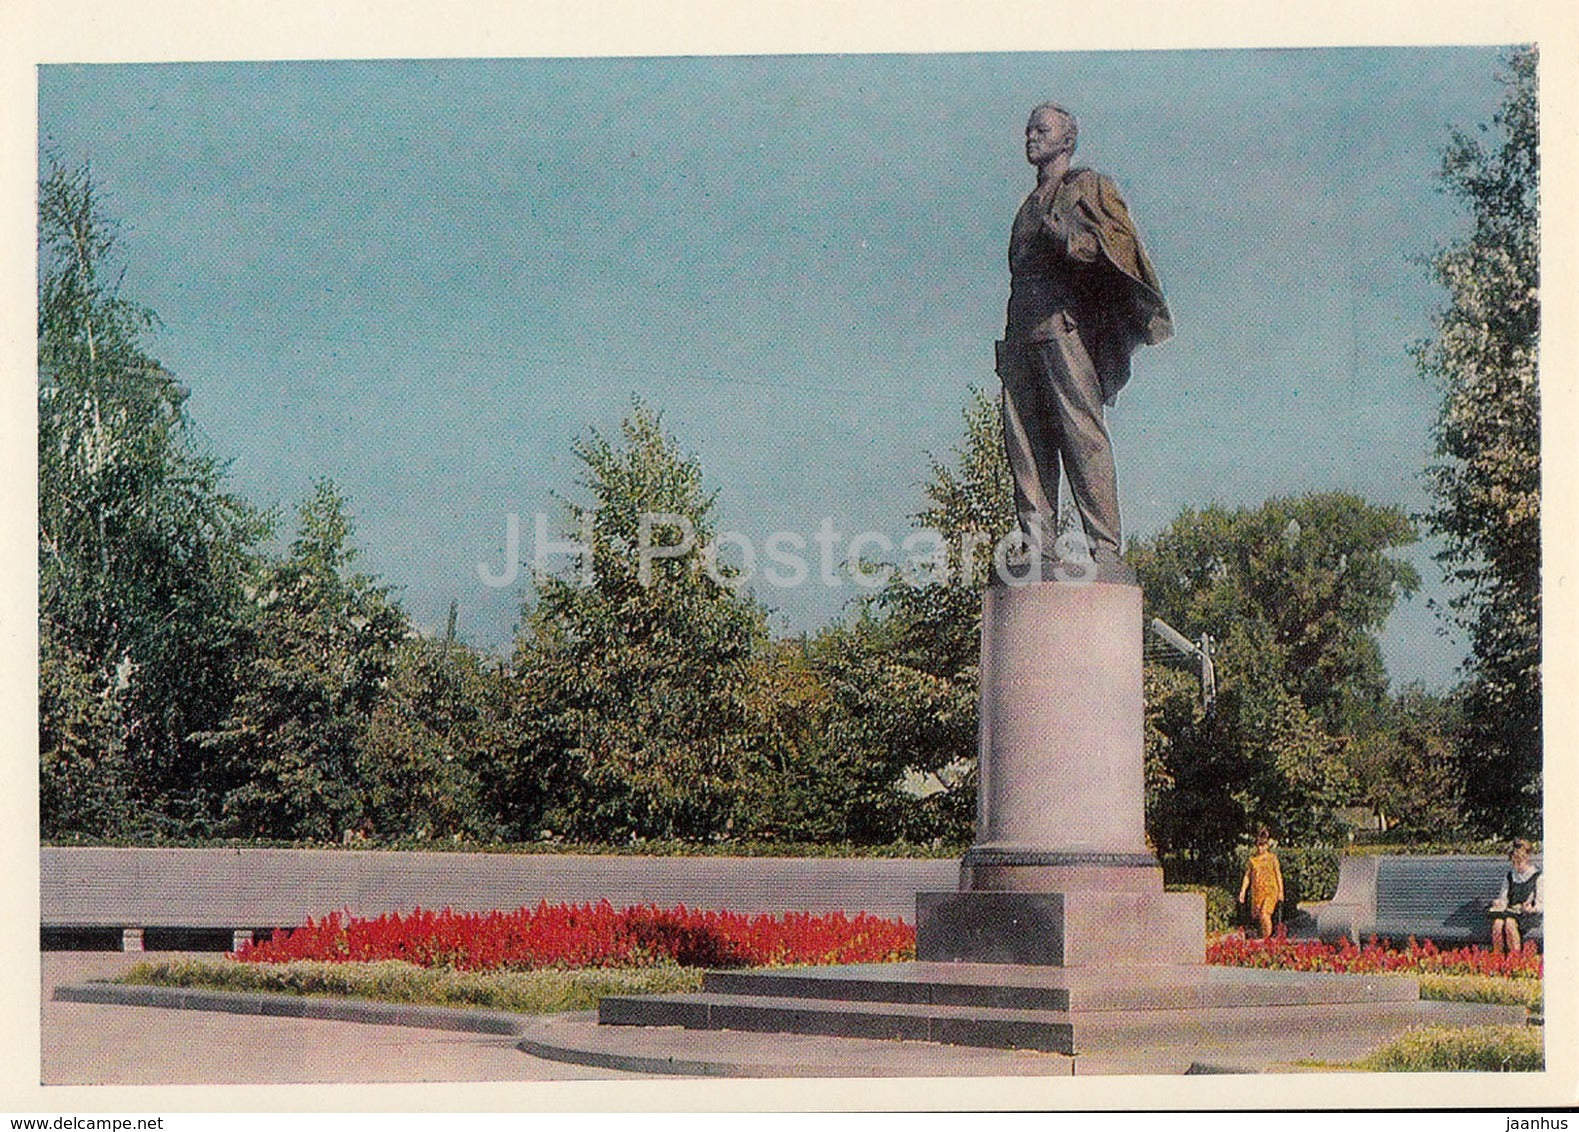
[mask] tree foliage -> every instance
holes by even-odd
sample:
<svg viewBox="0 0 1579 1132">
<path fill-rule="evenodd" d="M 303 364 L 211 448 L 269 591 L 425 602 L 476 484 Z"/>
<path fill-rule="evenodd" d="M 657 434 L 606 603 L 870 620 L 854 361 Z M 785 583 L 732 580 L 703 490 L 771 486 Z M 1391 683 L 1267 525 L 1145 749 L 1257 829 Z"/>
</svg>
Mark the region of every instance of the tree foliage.
<svg viewBox="0 0 1579 1132">
<path fill-rule="evenodd" d="M 1284 841 L 1317 843 L 1338 834 L 1337 812 L 1352 799 L 1353 781 L 1344 751 L 1357 722 L 1374 718 L 1386 705 L 1387 681 L 1375 636 L 1399 598 L 1414 592 L 1420 579 L 1412 568 L 1389 554 L 1415 540 L 1413 525 L 1403 513 L 1340 492 L 1270 500 L 1255 509 L 1186 511 L 1165 530 L 1133 545 L 1130 556 L 1144 588 L 1148 610 L 1188 636 L 1213 635 L 1218 695 L 1213 712 L 1205 713 L 1195 681 L 1175 672 L 1148 671 L 1148 824 L 1161 853 L 1209 872 L 1250 828 L 1265 823 Z"/>
<path fill-rule="evenodd" d="M 1346 752 L 1346 761 L 1356 785 L 1357 797 L 1376 815 L 1380 831 L 1427 840 L 1461 828 L 1463 824 L 1461 804 L 1464 788 L 1458 773 L 1455 737 L 1460 727 L 1458 697 L 1436 696 L 1415 685 L 1393 696 L 1373 724 L 1355 735 Z"/>
<path fill-rule="evenodd" d="M 399 646 L 410 632 L 404 615 L 377 580 L 354 570 L 356 556 L 345 500 L 330 480 L 320 480 L 298 511 L 299 529 L 286 557 L 260 567 L 246 640 L 236 652 L 238 693 L 224 722 L 203 738 L 219 760 L 228 788 L 223 804 L 226 830 L 236 836 L 334 840 L 363 827 L 370 815 L 360 771 L 368 760 L 371 726 Z"/>
<path fill-rule="evenodd" d="M 54 164 L 39 187 L 38 396 L 41 817 L 45 832 L 156 832 L 208 820 L 217 801 L 209 787 L 211 766 L 193 735 L 218 720 L 233 693 L 230 658 L 253 550 L 268 528 L 267 519 L 225 488 L 223 466 L 200 448 L 185 408 L 187 392 L 148 352 L 145 339 L 156 323 L 153 313 L 123 296 L 117 231 L 104 214 L 89 169 Z"/>
<path fill-rule="evenodd" d="M 501 665 L 448 638 L 437 640 L 411 635 L 396 647 L 389 675 L 368 719 L 366 736 L 358 748 L 357 773 L 363 795 L 364 832 L 385 842 L 434 839 L 489 840 L 534 836 L 544 799 L 520 773 L 520 744 L 514 681 Z"/>
<path fill-rule="evenodd" d="M 292 839 L 534 839 L 546 833 L 584 840 L 756 838 L 864 843 L 970 839 L 974 819 L 981 604 L 994 549 L 1016 523 L 997 401 L 973 392 L 950 460 L 932 459 L 914 534 L 928 567 L 906 561 L 846 619 L 803 639 L 769 640 L 763 610 L 714 551 L 714 503 L 699 466 L 640 401 L 612 440 L 595 432 L 574 447 L 588 501 L 569 504 L 567 538 L 586 542 L 584 562 L 537 577 L 511 664 L 414 633 L 387 586 L 358 570 L 346 499 L 325 479 L 299 509 L 297 537 L 282 555 L 259 552 L 272 521 L 226 490 L 224 467 L 196 443 L 183 389 L 147 351 L 154 315 L 122 296 L 117 241 L 86 169 L 53 168 L 39 188 L 39 527 L 41 804 L 46 836 L 232 835 Z M 1513 57 L 1497 147 L 1456 136 L 1443 167 L 1448 188 L 1472 206 L 1474 233 L 1434 261 L 1453 299 L 1420 363 L 1444 388 L 1432 525 L 1460 594 L 1453 604 L 1474 645 L 1466 692 L 1447 701 L 1414 689 L 1390 696 L 1375 633 L 1420 579 L 1391 553 L 1416 538 L 1406 515 L 1339 492 L 1270 500 L 1257 508 L 1193 510 L 1130 549 L 1152 616 L 1217 639 L 1218 701 L 1205 712 L 1193 674 L 1155 662 L 1145 668 L 1147 824 L 1163 857 L 1210 877 L 1255 824 L 1268 823 L 1286 843 L 1333 839 L 1338 809 L 1360 799 L 1405 831 L 1438 832 L 1467 808 L 1487 829 L 1537 829 L 1540 771 L 1539 583 L 1533 52 Z M 642 566 L 644 540 L 662 551 Z"/>
<path fill-rule="evenodd" d="M 1207 631 L 1227 643 L 1232 633 L 1240 634 L 1245 648 L 1259 651 L 1282 685 L 1330 730 L 1342 731 L 1355 713 L 1379 701 L 1386 691 L 1386 675 L 1376 637 L 1399 598 L 1414 594 L 1420 583 L 1416 570 L 1388 553 L 1416 541 L 1413 524 L 1399 508 L 1374 506 L 1349 493 L 1333 492 L 1270 500 L 1255 509 L 1186 511 L 1162 533 L 1134 544 L 1130 556 L 1139 574 L 1150 611 L 1191 637 Z"/>
<path fill-rule="evenodd" d="M 713 496 L 704 490 L 701 466 L 666 433 L 657 414 L 638 402 L 622 425 L 620 445 L 595 432 L 575 446 L 592 504 L 568 504 L 572 537 L 590 533 L 591 585 L 578 569 L 536 578 L 536 600 L 515 650 L 536 764 L 549 769 L 547 784 L 557 804 L 547 820 L 554 832 L 581 838 L 708 838 L 729 830 L 746 798 L 761 745 L 749 712 L 754 655 L 765 636 L 765 615 L 748 596 L 738 591 L 728 566 L 715 562 L 710 571 L 705 551 L 714 537 Z M 653 558 L 644 584 L 640 556 L 645 514 L 680 516 L 684 523 L 649 523 L 647 539 L 674 554 Z"/>
<path fill-rule="evenodd" d="M 1435 254 L 1432 271 L 1450 295 L 1432 339 L 1417 351 L 1422 371 L 1443 393 L 1434 435 L 1439 462 L 1428 471 L 1435 502 L 1425 521 L 1445 541 L 1439 560 L 1458 589 L 1450 610 L 1470 641 L 1461 761 L 1470 815 L 1487 832 L 1536 834 L 1541 823 L 1540 498 L 1538 343 L 1540 317 L 1539 266 L 1537 52 L 1527 47 L 1513 53 L 1503 76 L 1504 98 L 1491 126 L 1476 136 L 1455 132 L 1442 160 L 1442 187 L 1469 209 L 1470 234 Z"/>
<path fill-rule="evenodd" d="M 963 413 L 963 434 L 948 460 L 932 457 L 923 508 L 911 517 L 915 530 L 936 536 L 916 554 L 929 565 L 893 564 L 885 588 L 863 603 L 852 623 L 834 626 L 817 637 L 810 662 L 828 691 L 829 707 L 823 722 L 826 747 L 815 790 L 802 812 L 822 814 L 823 825 L 850 841 L 971 839 L 974 821 L 981 604 L 995 546 L 1014 526 L 1013 497 L 998 403 L 974 389 Z"/>
</svg>

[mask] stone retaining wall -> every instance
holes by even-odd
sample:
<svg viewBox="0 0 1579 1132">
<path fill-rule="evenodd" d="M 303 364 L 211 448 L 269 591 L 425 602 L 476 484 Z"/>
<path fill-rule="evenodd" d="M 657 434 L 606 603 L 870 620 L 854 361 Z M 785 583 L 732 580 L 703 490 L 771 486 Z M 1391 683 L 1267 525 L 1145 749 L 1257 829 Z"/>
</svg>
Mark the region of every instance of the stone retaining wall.
<svg viewBox="0 0 1579 1132">
<path fill-rule="evenodd" d="M 421 908 L 466 911 L 510 910 L 539 903 L 583 903 L 606 899 L 616 906 L 648 904 L 759 913 L 861 911 L 914 922 L 916 892 L 954 889 L 960 865 L 953 859 L 871 858 L 756 858 L 525 855 L 448 852 L 398 852 L 350 850 L 45 848 L 41 849 L 41 919 L 44 929 L 117 928 L 251 929 L 289 927 L 340 909 L 363 916 Z"/>
</svg>

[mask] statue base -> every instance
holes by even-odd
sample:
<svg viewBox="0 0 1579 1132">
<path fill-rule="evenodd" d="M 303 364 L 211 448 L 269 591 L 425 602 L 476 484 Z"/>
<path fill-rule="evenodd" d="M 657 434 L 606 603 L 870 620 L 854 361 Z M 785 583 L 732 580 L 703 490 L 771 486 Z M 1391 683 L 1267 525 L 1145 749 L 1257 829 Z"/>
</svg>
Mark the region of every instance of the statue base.
<svg viewBox="0 0 1579 1132">
<path fill-rule="evenodd" d="M 917 899 L 917 959 L 921 961 L 954 961 L 1077 968 L 1199 966 L 1205 963 L 1204 896 L 1199 893 L 1163 893 L 1158 869 L 1156 891 L 1086 888 L 1049 892 L 985 892 L 919 893 Z"/>
<path fill-rule="evenodd" d="M 1162 870 L 1145 842 L 1141 591 L 1134 585 L 1050 581 L 988 587 L 983 607 L 977 840 L 962 860 L 959 892 L 917 894 L 917 955 L 919 960 L 1083 967 L 1150 965 L 1199 966 L 1205 955 L 1205 907 L 1201 894 L 1164 893 Z"/>
</svg>

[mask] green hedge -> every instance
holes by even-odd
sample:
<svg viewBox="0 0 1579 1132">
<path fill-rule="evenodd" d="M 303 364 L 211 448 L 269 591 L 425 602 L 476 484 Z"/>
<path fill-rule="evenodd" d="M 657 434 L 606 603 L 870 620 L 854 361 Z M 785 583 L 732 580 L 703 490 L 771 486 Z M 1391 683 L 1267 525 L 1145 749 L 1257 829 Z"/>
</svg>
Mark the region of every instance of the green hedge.
<svg viewBox="0 0 1579 1132">
<path fill-rule="evenodd" d="M 1390 842 L 1382 840 L 1353 843 L 1344 850 L 1346 855 L 1403 855 L 1418 856 L 1453 855 L 1505 856 L 1511 843 L 1507 840 L 1461 840 L 1438 842 Z M 1540 854 L 1540 842 L 1532 842 L 1535 853 Z"/>
</svg>

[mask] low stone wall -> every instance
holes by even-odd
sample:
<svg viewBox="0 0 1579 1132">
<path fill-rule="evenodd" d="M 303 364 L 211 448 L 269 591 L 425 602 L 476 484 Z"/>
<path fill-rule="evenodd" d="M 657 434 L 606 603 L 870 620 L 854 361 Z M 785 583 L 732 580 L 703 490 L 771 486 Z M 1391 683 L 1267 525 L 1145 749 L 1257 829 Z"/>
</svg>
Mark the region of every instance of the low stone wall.
<svg viewBox="0 0 1579 1132">
<path fill-rule="evenodd" d="M 250 930 L 290 927 L 341 909 L 364 917 L 419 907 L 463 911 L 511 910 L 540 903 L 584 903 L 607 899 L 617 907 L 646 904 L 757 913 L 860 911 L 914 922 L 916 892 L 955 889 L 960 865 L 953 859 L 871 858 L 752 858 L 531 855 L 353 850 L 45 848 L 41 849 L 41 922 L 46 932 L 115 928 Z"/>
</svg>

